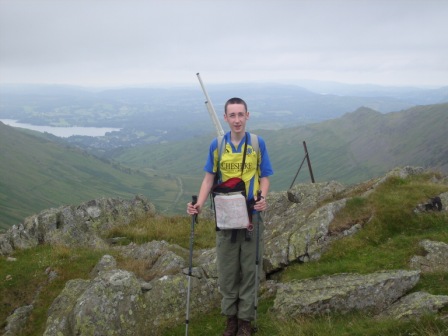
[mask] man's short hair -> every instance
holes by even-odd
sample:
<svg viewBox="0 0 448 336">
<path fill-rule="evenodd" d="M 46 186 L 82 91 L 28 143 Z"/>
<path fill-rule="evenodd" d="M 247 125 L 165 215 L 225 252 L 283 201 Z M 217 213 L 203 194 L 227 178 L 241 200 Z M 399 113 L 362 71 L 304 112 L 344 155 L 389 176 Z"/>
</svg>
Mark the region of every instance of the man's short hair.
<svg viewBox="0 0 448 336">
<path fill-rule="evenodd" d="M 248 111 L 247 105 L 245 101 L 243 99 L 236 97 L 232 98 L 231 98 L 226 102 L 225 107 L 225 114 L 227 111 L 227 106 L 231 104 L 240 104 L 244 105 L 246 112 Z"/>
</svg>

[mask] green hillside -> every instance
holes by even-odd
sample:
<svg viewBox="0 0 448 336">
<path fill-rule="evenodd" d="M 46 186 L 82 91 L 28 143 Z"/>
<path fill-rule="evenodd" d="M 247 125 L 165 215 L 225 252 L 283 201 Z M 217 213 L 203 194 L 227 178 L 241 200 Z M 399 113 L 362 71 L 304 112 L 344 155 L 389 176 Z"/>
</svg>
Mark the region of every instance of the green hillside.
<svg viewBox="0 0 448 336">
<path fill-rule="evenodd" d="M 27 216 L 48 208 L 55 207 L 65 204 L 75 204 L 99 197 L 118 197 L 129 198 L 136 194 L 142 194 L 146 196 L 162 210 L 172 205 L 178 194 L 178 180 L 174 177 L 164 174 L 156 174 L 150 171 L 136 171 L 103 161 L 76 149 L 65 147 L 28 132 L 18 130 L 0 123 L 0 228 L 6 228 L 21 221 Z"/>
<path fill-rule="evenodd" d="M 6 228 L 21 221 L 25 217 L 45 209 L 66 204 L 75 204 L 98 197 L 118 197 L 128 198 L 138 193 L 145 195 L 154 203 L 159 211 L 170 214 L 183 213 L 186 204 L 198 191 L 203 174 L 202 170 L 210 142 L 213 137 L 212 126 L 202 134 L 185 141 L 123 149 L 112 158 L 120 164 L 112 164 L 106 160 L 101 160 L 82 151 L 63 146 L 30 132 L 20 131 L 0 123 L 0 228 Z M 319 123 L 273 131 L 250 130 L 266 139 L 275 173 L 271 180 L 272 190 L 279 191 L 288 189 L 304 157 L 303 140 L 307 144 L 316 181 L 337 180 L 346 184 L 353 184 L 380 175 L 397 166 L 413 165 L 433 168 L 448 173 L 448 137 L 446 133 L 448 126 L 448 103 L 435 105 L 419 106 L 398 112 L 383 114 L 367 108 L 361 108 L 340 118 Z M 295 182 L 310 181 L 307 166 L 305 162 Z"/>
<path fill-rule="evenodd" d="M 287 144 L 286 148 L 291 148 L 289 139 L 294 139 L 297 156 L 303 157 L 302 140 L 306 141 L 312 163 L 314 175 L 317 181 L 337 180 L 346 184 L 351 184 L 382 175 L 389 170 L 397 166 L 413 165 L 433 168 L 448 172 L 448 137 L 446 131 L 448 127 L 448 104 L 421 106 L 398 112 L 383 114 L 367 108 L 361 108 L 340 118 L 316 124 L 284 130 L 276 134 L 272 132 L 267 133 L 265 137 L 270 146 L 271 156 L 278 174 L 272 179 L 274 186 L 277 182 L 283 189 L 292 181 L 293 169 L 297 169 L 300 163 L 289 156 L 291 151 L 282 152 L 282 144 Z M 307 177 L 306 164 L 302 169 L 302 179 Z"/>
<path fill-rule="evenodd" d="M 275 173 L 271 180 L 271 188 L 276 191 L 288 189 L 304 157 L 303 141 L 306 141 L 316 181 L 337 180 L 346 184 L 353 184 L 380 175 L 397 166 L 414 165 L 433 168 L 448 172 L 448 137 L 446 131 L 448 127 L 448 103 L 435 105 L 420 106 L 398 112 L 383 114 L 368 108 L 361 108 L 340 118 L 319 123 L 273 131 L 252 131 L 263 137 L 266 141 Z M 185 197 L 197 192 L 203 174 L 202 169 L 213 134 L 207 134 L 188 141 L 135 148 L 126 150 L 114 158 L 120 162 L 133 167 L 148 167 L 182 176 L 189 175 L 192 179 L 185 185 L 184 192 Z M 295 182 L 311 180 L 305 162 Z"/>
</svg>

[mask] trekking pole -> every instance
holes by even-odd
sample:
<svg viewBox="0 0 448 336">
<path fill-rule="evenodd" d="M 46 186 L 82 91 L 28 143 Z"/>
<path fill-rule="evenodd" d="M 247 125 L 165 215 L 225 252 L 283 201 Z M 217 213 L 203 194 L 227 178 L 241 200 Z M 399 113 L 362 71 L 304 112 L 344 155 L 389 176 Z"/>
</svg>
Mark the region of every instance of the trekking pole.
<svg viewBox="0 0 448 336">
<path fill-rule="evenodd" d="M 192 216 L 191 228 L 190 237 L 190 248 L 189 261 L 188 282 L 187 298 L 186 309 L 186 322 L 185 320 L 186 326 L 185 335 L 188 336 L 189 316 L 190 291 L 191 284 L 192 268 L 193 249 L 194 237 L 194 227 L 197 219 L 197 215 L 195 214 L 193 215 Z M 192 205 L 196 204 L 197 202 L 197 196 L 195 195 L 193 196 L 192 197 Z"/>
<path fill-rule="evenodd" d="M 257 318 L 258 298 L 259 274 L 259 238 L 260 224 L 258 220 L 256 231 L 256 250 L 255 271 L 255 283 L 254 304 L 254 322 L 253 331 L 256 332 L 258 331 L 257 322 Z M 261 190 L 257 190 L 257 200 L 258 202 L 261 198 Z"/>
</svg>

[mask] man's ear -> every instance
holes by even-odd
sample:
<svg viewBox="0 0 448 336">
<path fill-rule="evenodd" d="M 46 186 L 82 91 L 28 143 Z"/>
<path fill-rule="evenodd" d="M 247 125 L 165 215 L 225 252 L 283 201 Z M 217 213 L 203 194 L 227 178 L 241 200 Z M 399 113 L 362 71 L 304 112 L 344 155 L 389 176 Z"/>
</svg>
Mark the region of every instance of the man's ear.
<svg viewBox="0 0 448 336">
<path fill-rule="evenodd" d="M 246 120 L 249 119 L 250 115 L 249 111 L 247 111 L 246 116 Z"/>
</svg>

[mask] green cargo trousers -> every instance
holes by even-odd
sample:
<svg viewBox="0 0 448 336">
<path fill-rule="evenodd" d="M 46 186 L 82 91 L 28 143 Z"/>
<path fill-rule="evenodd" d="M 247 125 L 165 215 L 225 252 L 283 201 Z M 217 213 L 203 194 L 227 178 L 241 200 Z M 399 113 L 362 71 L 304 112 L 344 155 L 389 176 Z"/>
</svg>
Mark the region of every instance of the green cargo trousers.
<svg viewBox="0 0 448 336">
<path fill-rule="evenodd" d="M 254 229 L 249 236 L 251 240 L 247 240 L 247 235 L 246 230 L 237 230 L 236 242 L 231 242 L 232 230 L 225 230 L 217 231 L 216 240 L 218 279 L 220 291 L 222 295 L 221 308 L 222 314 L 226 316 L 236 316 L 240 319 L 249 321 L 254 319 L 255 282 L 256 252 L 256 247 L 257 231 L 259 228 L 259 267 L 258 274 L 260 279 L 262 274 L 263 238 L 263 233 L 264 227 L 259 213 L 253 214 L 253 221 Z"/>
</svg>

